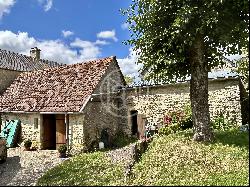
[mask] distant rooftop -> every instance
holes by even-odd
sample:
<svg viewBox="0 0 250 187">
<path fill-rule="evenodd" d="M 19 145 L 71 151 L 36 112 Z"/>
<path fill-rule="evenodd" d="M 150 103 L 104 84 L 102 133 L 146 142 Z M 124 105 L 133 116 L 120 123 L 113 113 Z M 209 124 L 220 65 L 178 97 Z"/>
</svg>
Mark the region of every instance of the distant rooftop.
<svg viewBox="0 0 250 187">
<path fill-rule="evenodd" d="M 31 56 L 24 55 L 22 54 L 16 53 L 9 51 L 0 49 L 0 69 L 14 70 L 17 71 L 32 71 L 44 69 L 53 67 L 57 67 L 63 65 L 65 65 L 64 64 L 52 61 L 50 61 L 42 59 L 36 59 Z"/>
</svg>

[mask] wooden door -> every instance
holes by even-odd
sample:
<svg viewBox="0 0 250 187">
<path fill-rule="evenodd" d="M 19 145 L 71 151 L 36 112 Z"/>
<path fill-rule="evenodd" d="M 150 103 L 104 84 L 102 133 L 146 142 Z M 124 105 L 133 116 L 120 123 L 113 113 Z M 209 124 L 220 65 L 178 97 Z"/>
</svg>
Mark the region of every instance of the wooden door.
<svg viewBox="0 0 250 187">
<path fill-rule="evenodd" d="M 146 116 L 142 114 L 138 114 L 137 117 L 138 131 L 138 138 L 141 139 L 145 134 L 145 128 Z"/>
<path fill-rule="evenodd" d="M 59 146 L 65 144 L 66 144 L 66 130 L 65 119 L 65 115 L 56 115 L 56 148 L 57 150 Z"/>
</svg>

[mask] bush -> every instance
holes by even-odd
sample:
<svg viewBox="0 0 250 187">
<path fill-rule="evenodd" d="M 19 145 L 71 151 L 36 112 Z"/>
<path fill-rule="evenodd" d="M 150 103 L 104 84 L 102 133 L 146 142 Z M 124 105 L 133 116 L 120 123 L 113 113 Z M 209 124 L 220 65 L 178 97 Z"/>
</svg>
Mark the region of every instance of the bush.
<svg viewBox="0 0 250 187">
<path fill-rule="evenodd" d="M 180 130 L 180 124 L 178 123 L 174 123 L 168 126 L 164 126 L 159 129 L 159 134 L 162 135 L 168 135 L 176 132 Z"/>
<path fill-rule="evenodd" d="M 58 148 L 58 152 L 61 153 L 66 153 L 67 149 L 67 147 L 64 143 L 62 146 L 61 144 Z"/>
<path fill-rule="evenodd" d="M 27 140 L 25 140 L 24 143 L 24 147 L 29 148 L 31 147 L 32 143 L 33 142 L 29 139 Z"/>
<path fill-rule="evenodd" d="M 188 117 L 184 119 L 184 120 L 180 122 L 180 128 L 183 130 L 189 129 L 193 127 L 192 116 L 188 116 Z"/>
<path fill-rule="evenodd" d="M 184 118 L 181 122 L 180 120 L 180 128 L 183 130 L 189 129 L 193 127 L 192 116 L 191 106 L 190 105 L 186 105 L 188 106 L 185 106 L 184 111 Z"/>
<path fill-rule="evenodd" d="M 118 131 L 114 137 L 113 142 L 113 143 L 112 147 L 119 148 L 119 147 L 123 147 L 127 145 L 136 141 L 137 139 L 138 138 L 130 137 L 129 137 L 121 131 L 119 131 L 119 133 Z"/>
<path fill-rule="evenodd" d="M 222 130 L 220 131 L 225 131 L 231 129 L 236 128 L 236 127 L 233 123 L 226 119 L 222 113 L 220 113 L 218 117 L 216 117 L 212 122 L 211 120 L 211 124 L 213 128 L 213 129 Z"/>
<path fill-rule="evenodd" d="M 193 127 L 192 116 L 191 108 L 190 105 L 185 106 L 185 107 L 183 111 L 172 111 L 166 114 L 164 118 L 164 124 L 159 130 L 159 134 L 162 135 L 168 135 L 172 133 L 174 133 L 180 130 L 183 130 L 188 129 Z"/>
</svg>

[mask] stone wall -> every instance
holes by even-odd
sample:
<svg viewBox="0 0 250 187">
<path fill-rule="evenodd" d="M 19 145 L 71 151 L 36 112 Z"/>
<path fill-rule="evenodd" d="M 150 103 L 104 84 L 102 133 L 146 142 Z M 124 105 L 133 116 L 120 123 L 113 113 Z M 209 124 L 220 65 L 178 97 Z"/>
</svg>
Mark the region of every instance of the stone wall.
<svg viewBox="0 0 250 187">
<path fill-rule="evenodd" d="M 84 120 L 84 116 L 81 114 L 70 114 L 69 117 L 69 149 L 71 153 L 76 153 L 80 152 L 85 149 L 86 149 L 86 147 L 84 139 Z"/>
<path fill-rule="evenodd" d="M 19 119 L 21 122 L 21 138 L 19 141 L 20 144 L 23 140 L 31 139 L 29 140 L 32 140 L 32 146 L 38 146 L 40 149 L 41 141 L 40 135 L 42 130 L 41 127 L 43 126 L 41 125 L 42 123 L 41 115 L 39 113 L 29 114 L 8 113 L 7 113 L 5 113 L 1 115 L 2 121 L 1 129 L 3 129 L 5 124 L 5 121 L 8 120 L 15 120 Z M 35 118 L 39 119 L 38 120 L 38 126 L 35 126 L 34 123 Z"/>
<path fill-rule="evenodd" d="M 94 143 L 95 145 L 99 142 L 101 137 L 101 133 L 103 129 L 108 128 L 108 132 L 111 139 L 110 140 L 112 143 L 112 138 L 116 133 L 120 129 L 122 129 L 121 125 L 122 125 L 120 118 L 121 113 L 120 110 L 120 104 L 122 101 L 119 94 L 116 93 L 119 87 L 123 86 L 124 84 L 122 76 L 117 64 L 114 62 L 112 62 L 106 71 L 105 75 L 103 77 L 93 93 L 93 94 L 83 111 L 84 119 L 84 129 L 85 142 L 87 147 L 92 147 Z M 127 113 L 123 113 L 123 117 L 127 115 Z"/>
<path fill-rule="evenodd" d="M 128 114 L 126 125 L 125 131 L 131 134 L 131 120 L 129 115 L 131 110 L 137 110 L 139 114 L 146 116 L 148 122 L 156 125 L 159 127 L 163 122 L 163 118 L 165 113 L 169 111 L 174 111 L 183 110 L 184 106 L 190 105 L 190 95 L 189 97 L 190 90 L 189 83 L 178 83 L 176 84 L 162 85 L 154 86 L 133 88 L 129 88 L 126 90 L 127 96 L 126 103 L 127 101 L 127 110 Z M 212 121 L 216 117 L 221 113 L 228 119 L 239 125 L 241 124 L 241 110 L 240 99 L 239 80 L 234 78 L 230 78 L 228 79 L 217 79 L 209 81 L 209 94 L 210 116 Z"/>
<path fill-rule="evenodd" d="M 219 114 L 223 114 L 224 117 L 229 120 L 238 125 L 242 125 L 241 109 L 240 94 L 239 79 L 229 78 L 230 79 L 220 80 L 216 80 L 210 81 L 209 90 L 209 107 L 211 120 L 212 120 L 218 116 Z"/>
<path fill-rule="evenodd" d="M 10 70 L 0 69 L 0 95 L 8 88 L 15 79 L 21 72 L 15 71 Z"/>
</svg>

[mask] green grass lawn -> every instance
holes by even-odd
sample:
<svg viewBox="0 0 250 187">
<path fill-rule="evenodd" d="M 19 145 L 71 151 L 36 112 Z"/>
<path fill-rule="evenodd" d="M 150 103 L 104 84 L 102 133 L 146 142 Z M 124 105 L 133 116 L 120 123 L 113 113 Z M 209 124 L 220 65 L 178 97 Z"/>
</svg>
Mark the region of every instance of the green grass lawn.
<svg viewBox="0 0 250 187">
<path fill-rule="evenodd" d="M 92 153 L 85 153 L 75 157 L 71 160 L 67 160 L 63 163 L 55 167 L 50 170 L 38 180 L 38 185 L 50 185 L 61 186 L 68 185 L 66 186 L 78 185 L 82 185 L 87 186 L 92 185 L 96 186 L 97 185 L 116 185 L 116 181 L 120 181 L 123 177 L 122 172 L 122 167 L 120 166 L 111 164 L 104 156 L 104 152 L 96 152 Z"/>
<path fill-rule="evenodd" d="M 125 181 L 122 167 L 118 165 L 114 165 L 104 156 L 104 152 L 85 153 L 75 157 L 70 161 L 66 161 L 62 164 L 52 169 L 39 179 L 38 185 L 218 185 L 224 185 L 228 186 L 235 185 L 249 185 L 249 133 L 236 131 L 219 132 L 215 132 L 216 140 L 211 143 L 199 143 L 192 141 L 192 132 L 189 130 L 166 136 L 157 137 L 152 141 L 147 150 L 142 156 L 140 160 L 133 168 L 130 177 Z"/>
</svg>

